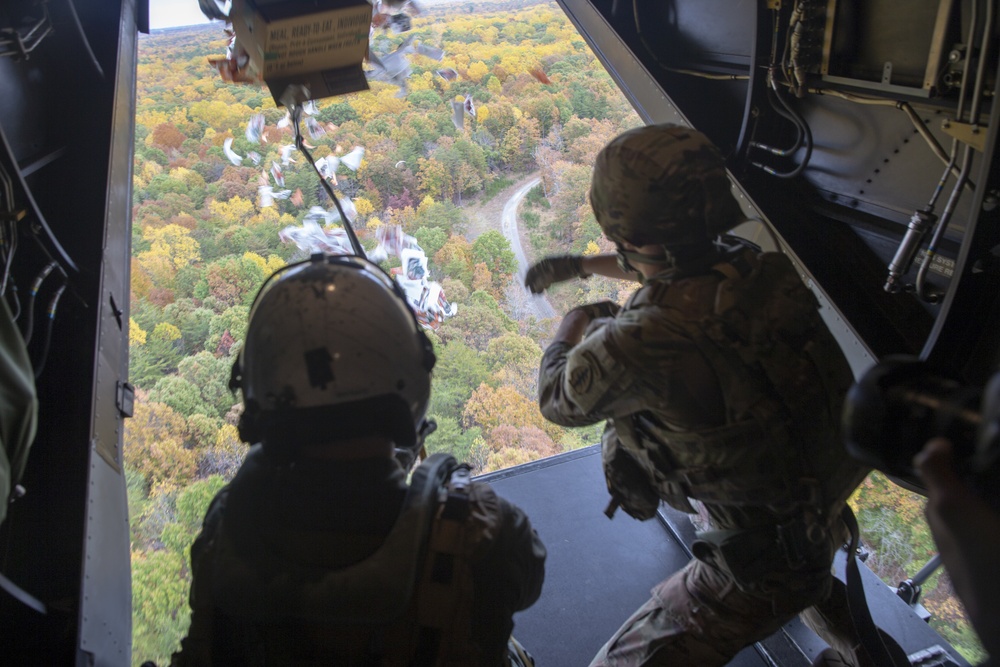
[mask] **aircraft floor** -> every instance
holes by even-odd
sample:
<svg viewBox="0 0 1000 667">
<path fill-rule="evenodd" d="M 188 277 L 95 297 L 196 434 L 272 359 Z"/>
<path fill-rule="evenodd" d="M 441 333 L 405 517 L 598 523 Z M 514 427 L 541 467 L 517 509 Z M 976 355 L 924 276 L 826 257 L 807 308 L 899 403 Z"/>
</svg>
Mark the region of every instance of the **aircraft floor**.
<svg viewBox="0 0 1000 667">
<path fill-rule="evenodd" d="M 539 667 L 584 667 L 630 614 L 648 599 L 650 588 L 689 561 L 686 551 L 660 521 L 637 522 L 620 511 L 611 522 L 602 514 L 608 500 L 598 447 L 588 448 L 479 478 L 490 483 L 498 493 L 524 509 L 547 547 L 546 581 L 541 598 L 534 606 L 516 616 L 514 634 L 535 658 Z M 752 646 L 740 653 L 731 665 L 741 667 L 767 665 Z"/>
<path fill-rule="evenodd" d="M 535 658 L 539 667 L 584 667 L 631 613 L 648 599 L 650 588 L 683 566 L 689 559 L 688 545 L 694 540 L 694 530 L 686 515 L 668 508 L 661 509 L 659 520 L 636 521 L 620 511 L 611 522 L 602 514 L 608 499 L 598 445 L 479 477 L 492 485 L 498 493 L 524 509 L 547 547 L 546 582 L 540 599 L 533 607 L 515 616 L 515 635 Z M 968 663 L 867 568 L 861 568 L 869 608 L 877 624 L 894 636 L 915 665 L 968 667 Z M 742 651 L 728 664 L 732 667 L 807 667 L 826 644 L 797 618 L 771 637 Z M 843 581 L 845 557 L 842 552 L 833 563 L 836 574 Z"/>
</svg>

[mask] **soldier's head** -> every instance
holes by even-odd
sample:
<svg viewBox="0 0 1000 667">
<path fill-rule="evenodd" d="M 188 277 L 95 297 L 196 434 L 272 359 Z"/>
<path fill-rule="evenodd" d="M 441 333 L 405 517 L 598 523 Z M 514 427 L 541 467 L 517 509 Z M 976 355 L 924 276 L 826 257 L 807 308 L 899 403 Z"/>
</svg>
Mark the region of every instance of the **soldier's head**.
<svg viewBox="0 0 1000 667">
<path fill-rule="evenodd" d="M 745 220 L 740 207 L 730 192 L 730 184 L 721 154 L 703 134 L 692 129 L 672 124 L 660 124 L 635 128 L 620 135 L 603 148 L 596 159 L 590 196 L 595 217 L 607 237 L 618 245 L 620 254 L 627 260 L 630 254 L 627 249 L 655 245 L 663 248 L 663 253 L 657 256 L 644 255 L 643 261 L 668 268 L 705 255 L 712 250 L 712 240 Z"/>
<path fill-rule="evenodd" d="M 435 362 L 432 346 L 395 283 L 376 265 L 356 257 L 316 255 L 309 260 L 280 269 L 265 282 L 252 306 L 245 343 L 234 366 L 230 388 L 242 390 L 244 409 L 239 425 L 241 438 L 250 443 L 261 442 L 267 453 L 284 460 L 294 459 L 303 447 L 324 449 L 336 459 L 339 447 L 350 449 L 351 443 L 380 441 L 393 444 L 405 454 L 413 454 L 420 445 L 430 393 L 431 370 Z M 341 454 L 350 459 L 350 450 Z"/>
</svg>

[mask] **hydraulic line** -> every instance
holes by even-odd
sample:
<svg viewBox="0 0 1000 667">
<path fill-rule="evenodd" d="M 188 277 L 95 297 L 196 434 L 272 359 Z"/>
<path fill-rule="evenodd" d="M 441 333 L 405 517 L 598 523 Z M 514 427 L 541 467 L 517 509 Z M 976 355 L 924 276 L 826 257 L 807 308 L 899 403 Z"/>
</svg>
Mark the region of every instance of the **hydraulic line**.
<svg viewBox="0 0 1000 667">
<path fill-rule="evenodd" d="M 755 166 L 774 176 L 787 179 L 794 178 L 800 175 L 808 165 L 813 149 L 813 138 L 809 126 L 782 96 L 772 71 L 768 76 L 770 86 L 778 100 L 788 113 L 794 123 L 798 128 L 805 146 L 805 152 L 798 166 L 788 172 L 780 172 L 772 168 L 757 162 L 750 162 Z"/>
<path fill-rule="evenodd" d="M 921 266 L 916 279 L 916 292 L 921 299 L 935 304 L 941 298 L 939 293 L 927 293 L 926 282 L 927 273 L 937 253 L 937 248 L 957 205 L 972 162 L 973 148 L 967 143 L 964 148 L 961 172 L 934 230 L 931 240 L 926 248 Z M 978 126 L 986 70 L 986 65 L 992 41 L 994 13 L 994 0 L 988 0 L 984 25 L 969 116 L 969 125 Z M 955 119 L 961 123 L 962 119 L 960 112 Z"/>
<path fill-rule="evenodd" d="M 48 276 L 58 265 L 56 261 L 50 261 L 39 273 L 34 280 L 31 287 L 26 308 L 26 323 L 22 336 L 26 345 L 30 342 L 33 335 L 34 319 L 34 305 L 37 294 L 43 282 Z"/>
<path fill-rule="evenodd" d="M 790 114 L 781 106 L 776 102 L 774 91 L 768 87 L 768 100 L 774 111 L 791 122 L 796 125 L 797 130 L 796 139 L 792 146 L 786 149 L 782 149 L 759 142 L 755 141 L 750 142 L 750 147 L 769 152 L 777 156 L 786 157 L 794 154 L 802 145 L 804 134 L 801 127 L 795 117 Z M 760 168 L 767 169 L 762 164 Z"/>
<path fill-rule="evenodd" d="M 36 380 L 40 377 L 45 367 L 51 343 L 54 321 L 59 301 L 68 284 L 64 282 L 54 293 L 49 305 L 47 312 L 47 318 L 48 320 L 46 328 L 45 341 L 40 354 L 39 360 L 35 366 L 34 375 Z"/>
<path fill-rule="evenodd" d="M 926 207 L 914 213 L 907 230 L 888 268 L 888 275 L 883 288 L 886 292 L 895 292 L 900 289 L 902 277 L 909 269 L 927 230 L 933 227 L 935 223 L 934 206 L 949 176 L 953 172 L 957 155 L 958 140 L 954 138 L 946 167 Z M 963 72 L 956 111 L 956 120 L 961 121 L 964 114 L 968 82 L 969 68 L 965 67 Z M 966 43 L 972 45 L 975 41 L 975 36 L 978 26 L 978 1 L 974 0 L 972 4 L 969 30 Z M 952 198 L 961 190 L 968 178 L 968 169 L 959 172 Z M 992 0 L 988 0 L 989 12 L 992 16 Z M 985 63 L 985 57 L 981 57 L 980 63 Z M 946 216 L 950 218 L 950 211 Z"/>
</svg>

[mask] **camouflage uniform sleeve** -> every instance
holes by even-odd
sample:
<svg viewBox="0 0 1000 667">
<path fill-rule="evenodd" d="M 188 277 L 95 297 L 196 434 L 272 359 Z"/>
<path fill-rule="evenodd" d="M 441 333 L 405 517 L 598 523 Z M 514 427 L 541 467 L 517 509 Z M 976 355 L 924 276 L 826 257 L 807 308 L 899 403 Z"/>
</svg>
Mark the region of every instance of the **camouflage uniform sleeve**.
<svg viewBox="0 0 1000 667">
<path fill-rule="evenodd" d="M 542 358 L 539 376 L 539 397 L 541 412 L 550 421 L 565 426 L 582 426 L 636 412 L 648 406 L 648 398 L 637 384 L 637 370 L 622 362 L 632 355 L 625 348 L 630 340 L 640 341 L 635 335 L 629 335 L 629 330 L 638 331 L 639 325 L 626 313 L 589 334 L 582 342 L 574 346 L 565 342 L 556 342 L 548 347 Z"/>
</svg>

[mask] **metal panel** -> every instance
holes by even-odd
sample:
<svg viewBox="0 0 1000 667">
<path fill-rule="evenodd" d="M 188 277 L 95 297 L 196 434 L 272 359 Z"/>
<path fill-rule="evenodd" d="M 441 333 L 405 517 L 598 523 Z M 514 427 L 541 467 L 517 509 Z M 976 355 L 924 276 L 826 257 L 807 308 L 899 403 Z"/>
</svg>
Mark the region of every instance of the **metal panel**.
<svg viewBox="0 0 1000 667">
<path fill-rule="evenodd" d="M 118 387 L 128 373 L 128 275 L 131 231 L 131 191 L 134 131 L 137 43 L 134 0 L 123 0 L 119 24 L 120 39 L 117 61 L 104 230 L 95 368 L 95 389 L 92 409 L 90 463 L 80 606 L 79 646 L 88 664 L 125 666 L 131 663 L 131 594 L 129 532 L 126 485 L 121 465 L 123 419 L 118 404 Z"/>
</svg>

